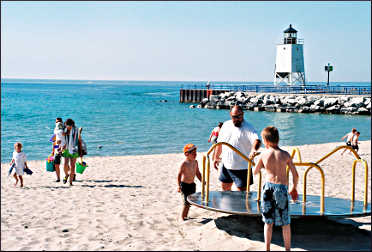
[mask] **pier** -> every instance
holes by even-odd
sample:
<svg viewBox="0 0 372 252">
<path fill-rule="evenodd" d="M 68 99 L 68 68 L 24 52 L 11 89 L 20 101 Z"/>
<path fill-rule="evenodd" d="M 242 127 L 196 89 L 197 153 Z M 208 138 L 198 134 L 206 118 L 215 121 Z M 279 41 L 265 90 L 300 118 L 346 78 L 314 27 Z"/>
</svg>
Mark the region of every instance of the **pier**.
<svg viewBox="0 0 372 252">
<path fill-rule="evenodd" d="M 345 86 L 347 85 L 339 86 L 311 85 L 297 86 L 292 86 L 256 85 L 252 84 L 248 85 L 242 84 L 244 85 L 218 84 L 211 84 L 208 90 L 205 84 L 197 83 L 199 84 L 185 84 L 181 85 L 179 103 L 200 103 L 204 98 L 208 98 L 212 95 L 216 95 L 223 93 L 227 91 L 236 92 L 240 91 L 243 92 L 266 93 L 291 94 L 314 94 L 337 95 L 371 95 L 371 86 Z"/>
</svg>

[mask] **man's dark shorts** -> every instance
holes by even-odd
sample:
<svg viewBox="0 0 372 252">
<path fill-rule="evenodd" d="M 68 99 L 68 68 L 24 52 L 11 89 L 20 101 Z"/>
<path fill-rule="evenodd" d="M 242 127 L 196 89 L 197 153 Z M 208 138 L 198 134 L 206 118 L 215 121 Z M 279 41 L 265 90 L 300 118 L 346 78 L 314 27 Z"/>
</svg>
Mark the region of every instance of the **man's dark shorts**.
<svg viewBox="0 0 372 252">
<path fill-rule="evenodd" d="M 54 164 L 60 164 L 61 163 L 61 159 L 62 155 L 59 153 L 57 154 L 55 154 L 54 159 Z"/>
<path fill-rule="evenodd" d="M 350 141 L 347 141 L 346 144 L 348 146 L 352 146 L 352 145 Z"/>
<path fill-rule="evenodd" d="M 288 190 L 286 185 L 280 184 L 274 184 L 269 182 L 265 182 L 263 189 L 263 196 L 261 200 L 262 215 L 262 219 L 265 223 L 269 224 L 273 224 L 273 223 L 277 226 L 284 226 L 290 224 L 290 220 L 288 204 Z"/>
<path fill-rule="evenodd" d="M 219 179 L 221 182 L 228 183 L 232 183 L 234 182 L 236 186 L 237 187 L 241 188 L 242 187 L 246 187 L 247 183 L 247 174 L 248 170 L 247 169 L 243 170 L 235 170 L 227 169 L 222 163 L 222 167 L 220 172 Z M 253 183 L 253 175 L 251 171 L 250 181 L 250 185 L 254 184 Z"/>
<path fill-rule="evenodd" d="M 189 206 L 190 206 L 190 203 L 187 202 L 187 196 L 192 194 L 196 192 L 196 184 L 194 183 L 188 184 L 190 183 L 181 182 L 180 184 L 182 195 L 183 193 L 184 199 L 184 205 Z"/>
</svg>

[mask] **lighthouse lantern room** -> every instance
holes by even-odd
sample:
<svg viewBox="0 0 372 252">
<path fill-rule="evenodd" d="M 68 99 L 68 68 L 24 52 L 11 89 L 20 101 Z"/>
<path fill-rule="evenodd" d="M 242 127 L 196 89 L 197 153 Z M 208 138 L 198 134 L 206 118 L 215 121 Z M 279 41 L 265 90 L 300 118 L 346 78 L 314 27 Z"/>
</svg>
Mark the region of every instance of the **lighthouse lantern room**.
<svg viewBox="0 0 372 252">
<path fill-rule="evenodd" d="M 284 83 L 290 85 L 305 85 L 304 57 L 303 56 L 303 39 L 297 39 L 297 31 L 290 24 L 289 28 L 284 31 L 284 37 L 282 43 L 277 45 L 276 58 L 274 78 L 274 85 L 279 85 L 277 84 Z"/>
</svg>

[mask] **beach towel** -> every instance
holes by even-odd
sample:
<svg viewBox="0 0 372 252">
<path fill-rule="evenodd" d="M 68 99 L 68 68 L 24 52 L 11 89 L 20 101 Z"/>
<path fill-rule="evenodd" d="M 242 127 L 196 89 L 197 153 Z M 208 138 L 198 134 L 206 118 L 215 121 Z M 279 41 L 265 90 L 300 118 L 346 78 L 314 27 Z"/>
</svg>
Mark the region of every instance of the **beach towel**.
<svg viewBox="0 0 372 252">
<path fill-rule="evenodd" d="M 15 167 L 15 162 L 11 162 L 13 163 L 11 164 L 8 172 L 8 175 L 9 177 L 12 171 Z"/>
<path fill-rule="evenodd" d="M 73 154 L 78 153 L 78 131 L 76 127 L 72 127 L 68 135 L 66 135 L 66 148 L 70 154 Z"/>
</svg>

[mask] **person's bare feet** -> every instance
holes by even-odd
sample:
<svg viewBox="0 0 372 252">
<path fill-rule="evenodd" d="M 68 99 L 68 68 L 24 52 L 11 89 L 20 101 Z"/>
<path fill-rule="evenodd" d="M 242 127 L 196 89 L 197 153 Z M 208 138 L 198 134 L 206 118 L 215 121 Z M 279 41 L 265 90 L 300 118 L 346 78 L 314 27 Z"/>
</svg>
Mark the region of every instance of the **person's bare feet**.
<svg viewBox="0 0 372 252">
<path fill-rule="evenodd" d="M 21 184 L 20 186 L 22 189 L 23 185 L 23 184 Z"/>
<path fill-rule="evenodd" d="M 18 182 L 18 181 L 17 179 L 14 185 L 15 188 L 16 186 Z"/>
</svg>

